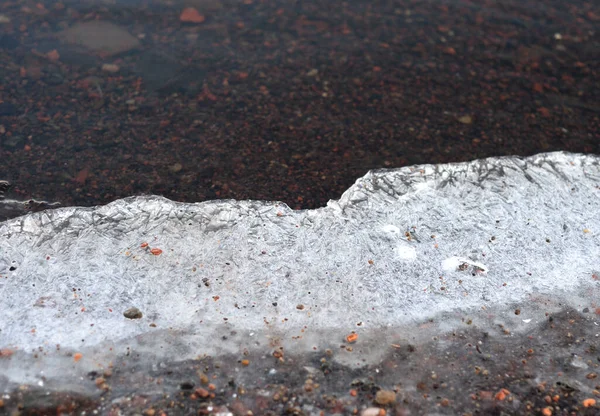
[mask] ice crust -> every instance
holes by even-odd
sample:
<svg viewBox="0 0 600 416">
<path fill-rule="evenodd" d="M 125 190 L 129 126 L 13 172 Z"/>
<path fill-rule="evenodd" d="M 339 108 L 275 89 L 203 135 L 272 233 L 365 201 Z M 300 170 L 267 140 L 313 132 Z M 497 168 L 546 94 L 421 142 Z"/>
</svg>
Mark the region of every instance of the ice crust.
<svg viewBox="0 0 600 416">
<path fill-rule="evenodd" d="M 449 330 L 467 316 L 485 316 L 489 323 L 513 314 L 515 305 L 527 305 L 526 312 L 515 321 L 515 330 L 528 331 L 528 323 L 542 320 L 544 311 L 567 306 L 578 309 L 600 297 L 600 209 L 600 159 L 596 156 L 556 152 L 525 158 L 514 157 L 492 158 L 465 163 L 417 166 L 368 172 L 337 200 L 320 209 L 296 211 L 279 202 L 222 200 L 191 204 L 174 202 L 158 196 L 131 197 L 93 208 L 68 207 L 34 213 L 0 223 L 0 349 L 13 352 L 12 360 L 0 359 L 0 389 L 12 383 L 45 381 L 60 369 L 62 376 L 98 366 L 132 350 L 157 357 L 182 359 L 205 354 L 223 354 L 266 345 L 276 337 L 289 349 L 310 349 L 351 331 L 362 333 L 389 328 L 413 328 L 433 318 L 433 331 Z M 136 321 L 122 316 L 129 307 L 138 307 L 144 317 Z M 79 351 L 85 358 L 81 368 L 75 368 L 71 355 Z"/>
</svg>

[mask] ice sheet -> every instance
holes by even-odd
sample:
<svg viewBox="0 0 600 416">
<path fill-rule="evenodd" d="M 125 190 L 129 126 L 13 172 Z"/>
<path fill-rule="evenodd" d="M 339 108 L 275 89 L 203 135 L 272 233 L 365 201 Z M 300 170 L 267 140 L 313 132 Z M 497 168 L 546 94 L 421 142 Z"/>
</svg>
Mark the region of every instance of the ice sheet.
<svg viewBox="0 0 600 416">
<path fill-rule="evenodd" d="M 508 157 L 445 165 L 426 165 L 368 172 L 339 199 L 317 210 L 293 211 L 283 203 L 227 200 L 188 204 L 174 202 L 158 196 L 133 197 L 92 208 L 69 207 L 35 213 L 0 223 L 0 349 L 11 354 L 0 359 L 0 388 L 8 391 L 22 382 L 84 392 L 94 388 L 77 382 L 77 377 L 135 352 L 141 361 L 181 360 L 262 350 L 275 344 L 297 354 L 329 347 L 353 332 L 373 343 L 365 343 L 361 356 L 338 357 L 338 362 L 359 367 L 379 362 L 384 352 L 377 344 L 400 332 L 414 344 L 464 324 L 466 318 L 481 319 L 482 326 L 510 322 L 512 331 L 525 334 L 551 311 L 592 307 L 600 297 L 600 187 L 600 164 L 597 156 L 556 152 L 526 158 Z M 141 319 L 128 319 L 123 313 L 134 306 L 142 313 Z M 515 305 L 524 311 L 515 317 Z"/>
</svg>

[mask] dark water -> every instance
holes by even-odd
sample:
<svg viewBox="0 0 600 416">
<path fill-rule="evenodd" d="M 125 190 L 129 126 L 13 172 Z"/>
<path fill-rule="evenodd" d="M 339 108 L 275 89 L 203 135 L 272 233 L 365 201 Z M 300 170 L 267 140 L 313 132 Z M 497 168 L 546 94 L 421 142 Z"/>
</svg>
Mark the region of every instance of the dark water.
<svg viewBox="0 0 600 416">
<path fill-rule="evenodd" d="M 114 0 L 49 2 L 18 1 L 0 3 L 0 161 L 0 177 L 13 183 L 11 196 L 18 199 L 38 198 L 70 205 L 103 204 L 121 197 L 156 193 L 181 202 L 222 198 L 282 200 L 294 208 L 315 208 L 338 196 L 369 169 L 421 163 L 439 163 L 510 154 L 527 155 L 545 151 L 599 152 L 599 114 L 600 10 L 597 2 L 526 1 L 235 1 L 201 0 L 183 2 Z M 188 6 L 187 21 L 181 15 Z"/>
</svg>

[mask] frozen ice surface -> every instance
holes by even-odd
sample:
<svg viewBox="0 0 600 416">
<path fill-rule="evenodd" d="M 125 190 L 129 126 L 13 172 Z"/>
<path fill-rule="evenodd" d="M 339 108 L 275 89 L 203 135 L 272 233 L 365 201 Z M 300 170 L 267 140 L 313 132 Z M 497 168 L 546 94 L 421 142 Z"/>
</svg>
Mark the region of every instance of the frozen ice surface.
<svg viewBox="0 0 600 416">
<path fill-rule="evenodd" d="M 486 329 L 508 324 L 514 334 L 526 334 L 553 312 L 597 307 L 600 296 L 600 168 L 598 156 L 557 152 L 525 158 L 511 157 L 483 159 L 467 163 L 417 166 L 368 172 L 338 200 L 316 210 L 294 211 L 282 203 L 226 200 L 190 204 L 174 202 L 158 196 L 132 197 L 94 208 L 67 207 L 31 214 L 0 223 L 0 351 L 0 393 L 23 383 L 84 392 L 95 390 L 77 377 L 135 354 L 141 362 L 177 362 L 201 356 L 215 356 L 267 350 L 277 344 L 293 355 L 340 345 L 352 330 L 360 336 L 355 355 L 341 355 L 336 359 L 345 365 L 358 367 L 380 362 L 389 342 L 423 342 L 472 321 Z M 126 319 L 124 312 L 133 306 L 143 313 L 140 319 Z"/>
</svg>

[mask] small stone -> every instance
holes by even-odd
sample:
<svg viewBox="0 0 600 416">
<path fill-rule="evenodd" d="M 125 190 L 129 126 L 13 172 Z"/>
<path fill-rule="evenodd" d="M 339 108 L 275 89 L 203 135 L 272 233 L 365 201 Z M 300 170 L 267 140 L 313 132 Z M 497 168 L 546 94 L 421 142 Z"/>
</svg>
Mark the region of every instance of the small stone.
<svg viewBox="0 0 600 416">
<path fill-rule="evenodd" d="M 170 167 L 171 172 L 176 173 L 182 170 L 182 164 L 178 163 L 176 163 Z"/>
<path fill-rule="evenodd" d="M 473 120 L 472 116 L 468 115 L 466 115 L 458 118 L 458 121 L 463 124 L 472 124 Z"/>
<path fill-rule="evenodd" d="M 143 315 L 141 311 L 137 308 L 133 307 L 125 311 L 123 315 L 127 318 L 130 319 L 141 319 Z"/>
<path fill-rule="evenodd" d="M 365 409 L 361 412 L 361 416 L 376 416 L 385 415 L 385 410 L 378 408 L 374 407 L 370 407 L 370 408 Z"/>
<path fill-rule="evenodd" d="M 394 391 L 386 390 L 380 390 L 376 393 L 375 402 L 378 404 L 384 406 L 389 405 L 395 403 L 396 399 L 396 394 Z"/>
<path fill-rule="evenodd" d="M 114 64 L 103 64 L 101 68 L 103 71 L 111 73 L 115 73 L 119 71 L 120 69 L 120 67 L 118 65 Z"/>
<path fill-rule="evenodd" d="M 56 49 L 53 49 L 46 54 L 46 57 L 51 61 L 57 61 L 60 59 L 60 55 Z"/>
<path fill-rule="evenodd" d="M 205 18 L 203 15 L 198 12 L 195 8 L 189 7 L 183 10 L 180 16 L 180 21 L 188 23 L 200 23 L 204 22 Z"/>
<path fill-rule="evenodd" d="M 295 307 L 297 308 L 295 309 L 302 310 L 304 309 L 304 305 L 303 304 L 299 304 Z"/>
<path fill-rule="evenodd" d="M 444 52 L 449 55 L 456 55 L 456 50 L 452 47 L 448 47 L 444 49 Z"/>
<path fill-rule="evenodd" d="M 106 55 L 112 55 L 125 52 L 139 46 L 139 40 L 133 36 L 125 29 L 110 22 L 98 20 L 92 20 L 86 22 L 78 23 L 62 32 L 58 35 L 60 39 L 68 43 L 79 45 L 98 53 Z"/>
<path fill-rule="evenodd" d="M 306 75 L 310 77 L 314 77 L 314 76 L 318 75 L 318 69 L 312 68 L 314 69 L 309 70 Z"/>
<path fill-rule="evenodd" d="M 210 393 L 209 392 L 209 391 L 203 388 L 197 388 L 195 391 L 195 392 L 199 397 L 204 398 L 208 397 Z"/>
<path fill-rule="evenodd" d="M 180 387 L 181 390 L 192 390 L 194 387 L 194 383 L 191 381 L 185 381 L 181 383 L 179 387 Z"/>
</svg>

